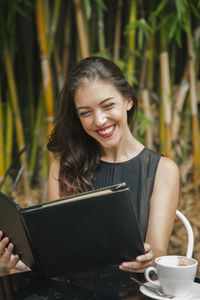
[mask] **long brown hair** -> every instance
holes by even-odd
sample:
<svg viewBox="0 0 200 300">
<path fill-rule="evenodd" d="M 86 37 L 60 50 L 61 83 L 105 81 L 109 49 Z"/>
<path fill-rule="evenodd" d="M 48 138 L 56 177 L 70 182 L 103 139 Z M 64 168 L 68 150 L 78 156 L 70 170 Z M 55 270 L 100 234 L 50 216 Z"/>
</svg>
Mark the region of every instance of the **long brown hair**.
<svg viewBox="0 0 200 300">
<path fill-rule="evenodd" d="M 128 116 L 128 124 L 132 121 L 134 113 L 137 111 L 137 100 L 133 89 L 127 81 L 119 68 L 111 61 L 107 59 L 99 57 L 88 57 L 88 58 L 81 60 L 78 64 L 72 71 L 60 94 L 59 99 L 61 103 L 54 129 L 47 145 L 48 150 L 49 150 L 60 156 L 60 162 L 59 183 L 61 196 L 82 192 L 91 189 L 94 178 L 95 171 L 99 165 L 102 153 L 99 144 L 85 132 L 77 115 L 74 100 L 75 91 L 86 82 L 92 82 L 95 80 L 102 80 L 110 83 L 125 97 L 133 99 L 133 105 L 131 110 L 127 112 Z"/>
</svg>

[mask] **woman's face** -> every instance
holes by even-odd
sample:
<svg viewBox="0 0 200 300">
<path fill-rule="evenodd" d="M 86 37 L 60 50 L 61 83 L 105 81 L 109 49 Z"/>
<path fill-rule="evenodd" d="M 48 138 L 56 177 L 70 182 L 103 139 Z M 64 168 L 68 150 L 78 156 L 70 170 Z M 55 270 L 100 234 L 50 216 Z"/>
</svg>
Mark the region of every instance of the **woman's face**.
<svg viewBox="0 0 200 300">
<path fill-rule="evenodd" d="M 110 83 L 105 82 L 103 81 L 98 80 L 81 86 L 76 90 L 74 99 L 77 112 L 80 119 L 82 125 L 87 134 L 94 138 L 103 148 L 111 148 L 119 146 L 124 140 L 127 135 L 129 130 L 127 122 L 127 111 L 131 109 L 133 102 L 131 98 L 128 99 L 121 95 L 121 93 Z"/>
</svg>

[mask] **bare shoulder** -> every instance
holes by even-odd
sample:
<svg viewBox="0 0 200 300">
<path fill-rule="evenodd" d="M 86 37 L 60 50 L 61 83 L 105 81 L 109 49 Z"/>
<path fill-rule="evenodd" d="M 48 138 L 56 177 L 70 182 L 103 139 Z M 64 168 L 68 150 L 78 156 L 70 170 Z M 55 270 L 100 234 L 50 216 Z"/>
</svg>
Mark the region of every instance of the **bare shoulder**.
<svg viewBox="0 0 200 300">
<path fill-rule="evenodd" d="M 172 160 L 166 157 L 161 157 L 160 161 L 159 162 L 156 177 L 156 182 L 160 182 L 158 183 L 164 182 L 165 184 L 167 183 L 178 184 L 179 178 L 179 168 L 177 164 Z"/>
<path fill-rule="evenodd" d="M 166 157 L 161 157 L 158 167 L 158 171 L 161 172 L 165 173 L 167 176 L 166 172 L 170 172 L 171 175 L 173 172 L 174 176 L 176 173 L 178 176 L 179 172 L 179 168 L 178 166 L 173 160 Z"/>
</svg>

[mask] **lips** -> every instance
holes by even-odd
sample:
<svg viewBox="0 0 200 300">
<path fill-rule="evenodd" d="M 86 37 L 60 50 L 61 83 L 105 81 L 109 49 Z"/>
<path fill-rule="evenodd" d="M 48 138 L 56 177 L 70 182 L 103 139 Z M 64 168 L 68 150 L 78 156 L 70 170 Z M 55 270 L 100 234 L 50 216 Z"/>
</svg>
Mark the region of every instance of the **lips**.
<svg viewBox="0 0 200 300">
<path fill-rule="evenodd" d="M 112 126 L 109 126 L 99 129 L 96 131 L 98 134 L 100 136 L 104 138 L 107 138 L 112 136 L 115 130 L 115 125 L 110 125 Z"/>
</svg>

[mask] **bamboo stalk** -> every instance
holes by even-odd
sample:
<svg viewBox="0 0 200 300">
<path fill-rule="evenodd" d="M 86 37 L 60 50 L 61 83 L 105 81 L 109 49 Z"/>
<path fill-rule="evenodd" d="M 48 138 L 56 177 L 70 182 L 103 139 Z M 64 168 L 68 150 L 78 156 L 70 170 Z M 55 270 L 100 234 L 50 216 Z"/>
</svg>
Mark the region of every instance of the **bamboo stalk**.
<svg viewBox="0 0 200 300">
<path fill-rule="evenodd" d="M 86 31 L 86 27 L 85 25 L 83 12 L 81 6 L 81 0 L 73 0 L 74 5 L 75 9 L 76 20 L 78 33 L 80 46 L 81 57 L 84 58 L 88 57 L 89 55 L 89 48 L 88 39 Z"/>
<path fill-rule="evenodd" d="M 165 130 L 165 152 L 166 156 L 171 157 L 171 130 L 172 113 L 171 108 L 171 94 L 170 83 L 169 66 L 169 62 L 168 55 L 167 51 L 165 51 L 160 54 L 161 80 L 161 89 L 163 105 L 164 112 Z"/>
<path fill-rule="evenodd" d="M 133 30 L 128 33 L 128 55 L 127 66 L 128 76 L 128 80 L 130 84 L 133 84 L 133 75 L 135 71 L 135 42 L 136 30 Z M 137 1 L 135 0 L 131 0 L 130 7 L 129 23 L 132 23 L 136 21 L 137 9 Z"/>
<path fill-rule="evenodd" d="M 181 114 L 188 90 L 189 90 L 189 85 L 187 81 L 185 80 L 183 80 L 180 85 L 176 94 L 174 97 L 175 101 L 173 113 L 172 124 L 172 141 L 176 141 L 181 125 Z"/>
<path fill-rule="evenodd" d="M 143 89 L 141 92 L 141 96 L 144 112 L 146 118 L 153 124 L 153 119 L 150 104 L 149 93 L 147 89 Z M 146 128 L 145 135 L 145 144 L 148 148 L 153 149 L 153 131 L 152 126 L 148 125 Z"/>
<path fill-rule="evenodd" d="M 146 50 L 146 46 L 145 44 L 143 53 L 142 58 L 142 65 L 141 69 L 140 82 L 139 84 L 141 91 L 145 86 L 147 71 L 147 60 L 146 56 L 147 54 Z"/>
<path fill-rule="evenodd" d="M 45 32 L 48 37 L 50 36 L 49 23 L 50 25 L 50 13 L 49 0 L 41 0 L 43 1 L 43 5 L 44 19 L 45 28 Z"/>
<path fill-rule="evenodd" d="M 51 70 L 50 66 L 48 50 L 47 45 L 47 40 L 45 32 L 44 16 L 44 12 L 43 1 L 41 0 L 36 0 L 36 22 L 37 26 L 38 40 L 40 51 L 41 68 L 42 72 L 43 85 L 45 104 L 46 113 L 47 131 L 47 136 L 49 136 L 54 126 L 53 121 L 54 123 L 53 94 L 52 81 Z M 52 157 L 51 154 L 50 157 Z"/>
<path fill-rule="evenodd" d="M 146 84 L 148 89 L 153 89 L 154 81 L 154 75 L 155 59 L 155 34 L 151 34 L 150 40 L 149 43 L 149 51 L 151 51 L 151 59 L 148 59 L 147 76 Z"/>
<path fill-rule="evenodd" d="M 25 143 L 23 127 L 21 118 L 20 113 L 19 104 L 16 87 L 14 76 L 12 63 L 10 57 L 9 52 L 7 48 L 6 42 L 4 40 L 4 57 L 7 75 L 8 79 L 8 83 L 11 97 L 11 101 L 13 110 L 17 140 L 19 151 L 20 151 L 25 147 Z M 24 169 L 23 176 L 23 181 L 25 193 L 25 195 L 29 195 L 30 187 L 29 179 L 27 175 L 28 171 L 27 164 L 25 161 L 26 157 L 24 152 L 20 157 L 21 164 L 25 163 Z"/>
<path fill-rule="evenodd" d="M 72 9 L 71 0 L 69 0 L 67 3 L 66 15 L 66 19 L 64 29 L 64 43 L 63 47 L 62 64 L 63 76 L 65 80 L 67 78 L 67 74 L 69 66 L 70 51 L 71 39 L 72 16 Z"/>
<path fill-rule="evenodd" d="M 196 89 L 195 68 L 195 56 L 193 44 L 193 40 L 191 34 L 187 36 L 187 43 L 188 49 L 189 63 L 188 61 L 189 67 L 189 71 L 190 93 L 190 102 L 192 118 L 192 141 L 193 145 L 194 165 L 194 175 L 193 173 L 194 183 L 195 195 L 194 198 L 196 203 L 198 201 L 199 191 L 199 183 L 200 167 L 200 163 L 199 142 L 199 124 L 198 117 L 197 98 Z"/>
<path fill-rule="evenodd" d="M 182 122 L 182 134 L 184 138 L 185 147 L 183 147 L 182 152 L 182 161 L 184 161 L 191 152 L 187 145 L 191 143 L 191 131 L 192 125 L 191 118 L 190 105 L 189 94 L 186 98 L 186 103 L 184 111 L 185 116 L 184 118 L 184 122 Z"/>
<path fill-rule="evenodd" d="M 41 185 L 42 191 L 41 198 L 41 202 L 45 202 L 47 199 L 47 182 L 49 170 L 49 169 L 48 151 L 46 146 L 47 144 L 47 139 L 45 134 L 46 128 L 46 123 L 44 122 L 44 118 L 42 118 L 40 126 L 41 136 L 40 142 L 41 148 L 41 175 L 42 173 L 41 180 Z M 41 108 L 42 110 L 41 112 L 44 117 L 45 114 L 44 109 L 45 111 L 43 104 Z"/>
<path fill-rule="evenodd" d="M 15 122 L 17 138 L 19 149 L 19 151 L 23 149 L 25 146 L 25 142 L 23 132 L 23 128 L 21 119 L 20 115 L 20 111 L 18 101 L 19 103 L 17 94 L 15 81 L 13 71 L 12 63 L 10 59 L 9 53 L 7 48 L 5 44 L 4 51 L 4 56 L 6 69 L 8 78 L 8 82 L 10 91 L 12 104 Z"/>
<path fill-rule="evenodd" d="M 13 136 L 13 117 L 11 105 L 9 97 L 6 102 L 5 124 L 5 144 L 4 155 L 5 159 L 4 163 L 5 171 L 10 167 L 12 159 L 12 154 Z M 6 194 L 10 193 L 9 192 L 10 182 L 10 178 L 6 178 L 6 180 L 2 188 L 2 192 Z"/>
<path fill-rule="evenodd" d="M 4 165 L 4 142 L 5 144 L 4 137 L 4 125 L 3 127 L 4 123 L 3 110 L 3 105 L 1 95 L 1 90 L 0 93 L 0 182 L 2 181 L 5 170 Z"/>
<path fill-rule="evenodd" d="M 87 28 L 89 33 L 89 49 L 90 53 L 95 53 L 96 49 L 96 45 L 97 27 L 97 14 L 96 3 L 95 5 L 93 0 L 93 6 L 91 2 L 90 3 L 91 8 L 92 11 L 90 20 L 88 20 L 88 24 Z"/>
<path fill-rule="evenodd" d="M 52 53 L 55 41 L 55 35 L 57 27 L 58 20 L 60 9 L 61 4 L 61 0 L 57 0 L 54 2 L 53 13 L 52 20 L 50 28 L 50 32 L 48 42 L 48 47 L 49 55 L 51 58 L 51 53 Z"/>
<path fill-rule="evenodd" d="M 40 96 L 38 105 L 37 110 L 36 120 L 35 125 L 32 144 L 30 155 L 29 166 L 29 170 L 31 178 L 33 178 L 35 166 L 36 164 L 36 159 L 38 148 L 39 139 L 40 131 L 40 127 L 42 120 L 43 117 L 44 119 L 44 115 L 42 113 L 42 108 L 43 102 L 44 100 L 42 96 Z"/>
<path fill-rule="evenodd" d="M 54 47 L 54 59 L 56 71 L 57 77 L 58 87 L 59 91 L 62 89 L 64 82 L 63 74 L 61 64 L 59 55 L 58 50 L 56 44 Z"/>
<path fill-rule="evenodd" d="M 162 100 L 160 103 L 160 107 L 159 124 L 160 140 L 160 153 L 164 154 L 165 152 L 165 129 L 164 112 L 164 106 Z"/>
<path fill-rule="evenodd" d="M 121 33 L 122 15 L 122 10 L 123 4 L 122 0 L 118 0 L 117 3 L 116 13 L 115 22 L 114 40 L 113 53 L 113 60 L 115 63 L 119 60 L 120 56 L 120 41 Z"/>
<path fill-rule="evenodd" d="M 101 6 L 102 5 L 97 4 L 98 20 L 98 26 L 97 24 L 98 32 L 98 40 L 99 48 L 100 52 L 104 54 L 105 52 L 106 54 L 105 44 L 104 25 L 103 14 L 103 10 Z"/>
</svg>

